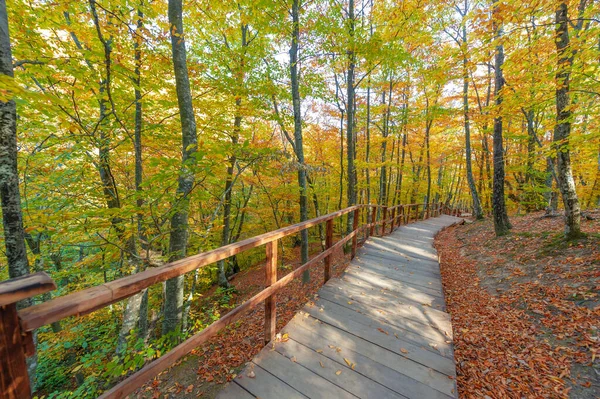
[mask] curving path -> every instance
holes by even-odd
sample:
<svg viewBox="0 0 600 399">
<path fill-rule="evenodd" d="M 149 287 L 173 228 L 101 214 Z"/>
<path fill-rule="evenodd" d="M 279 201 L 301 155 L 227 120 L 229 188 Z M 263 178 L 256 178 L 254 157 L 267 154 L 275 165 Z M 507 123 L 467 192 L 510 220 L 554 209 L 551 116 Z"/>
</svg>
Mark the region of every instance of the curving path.
<svg viewBox="0 0 600 399">
<path fill-rule="evenodd" d="M 320 289 L 314 301 L 307 304 L 284 328 L 281 333 L 283 338 L 266 346 L 241 373 L 220 392 L 218 399 L 241 398 L 273 399 L 278 398 L 407 398 L 417 399 L 457 398 L 453 349 L 453 337 L 450 316 L 446 311 L 437 253 L 433 246 L 434 236 L 442 229 L 464 220 L 444 215 L 401 227 L 387 237 L 372 237 L 367 240 L 341 278 L 332 279 Z"/>
</svg>

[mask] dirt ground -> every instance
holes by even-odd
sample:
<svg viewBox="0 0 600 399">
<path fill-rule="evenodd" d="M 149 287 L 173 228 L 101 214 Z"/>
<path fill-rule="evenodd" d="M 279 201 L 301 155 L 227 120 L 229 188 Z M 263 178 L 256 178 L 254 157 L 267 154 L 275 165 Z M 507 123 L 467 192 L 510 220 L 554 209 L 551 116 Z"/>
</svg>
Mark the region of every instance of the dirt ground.
<svg viewBox="0 0 600 399">
<path fill-rule="evenodd" d="M 491 219 L 445 230 L 436 238 L 436 246 L 440 254 L 442 275 L 448 308 L 451 313 L 454 332 L 459 394 L 461 398 L 559 398 L 596 399 L 600 397 L 600 210 L 588 213 L 594 220 L 582 219 L 582 229 L 587 236 L 575 241 L 564 241 L 562 233 L 563 217 L 545 218 L 543 212 L 512 218 L 513 228 L 508 236 L 495 238 Z"/>
</svg>

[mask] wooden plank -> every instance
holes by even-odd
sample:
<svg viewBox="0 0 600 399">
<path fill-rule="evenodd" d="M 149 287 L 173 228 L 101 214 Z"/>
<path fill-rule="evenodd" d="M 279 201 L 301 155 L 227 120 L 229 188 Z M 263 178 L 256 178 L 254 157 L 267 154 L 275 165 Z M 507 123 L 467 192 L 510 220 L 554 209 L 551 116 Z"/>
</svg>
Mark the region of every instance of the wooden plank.
<svg viewBox="0 0 600 399">
<path fill-rule="evenodd" d="M 452 330 L 451 325 L 450 316 L 442 311 L 432 308 L 419 305 L 412 302 L 403 301 L 403 302 L 394 303 L 393 309 L 388 306 L 384 307 L 389 313 L 399 317 L 404 317 L 425 324 L 431 325 L 436 328 L 449 334 Z M 374 303 L 378 303 L 382 306 L 385 306 L 386 302 L 380 300 L 379 298 L 375 297 L 371 299 L 368 295 L 352 295 L 355 299 L 359 300 L 368 305 Z"/>
<path fill-rule="evenodd" d="M 221 247 L 217 249 L 169 263 L 161 267 L 149 268 L 142 272 L 129 276 L 95 287 L 64 296 L 24 309 L 19 312 L 22 327 L 28 332 L 47 324 L 72 316 L 86 314 L 133 295 L 153 285 L 220 261 L 250 249 L 258 247 L 343 215 L 361 208 L 361 206 L 353 206 L 329 214 L 263 234 Z"/>
<path fill-rule="evenodd" d="M 376 242 L 375 240 L 371 240 L 364 244 L 365 250 L 371 250 L 380 251 L 384 253 L 388 252 L 402 256 L 407 256 L 413 259 L 421 259 L 425 261 L 438 262 L 437 255 L 430 251 L 423 249 L 424 245 L 420 248 L 414 245 L 389 242 Z"/>
<path fill-rule="evenodd" d="M 244 389 L 239 385 L 234 380 L 226 384 L 216 397 L 218 399 L 255 399 L 256 397 Z"/>
<path fill-rule="evenodd" d="M 386 280 L 394 284 L 396 282 L 408 284 L 418 289 L 423 289 L 430 288 L 436 291 L 439 296 L 443 296 L 443 287 L 437 278 L 421 279 L 414 275 L 407 274 L 406 276 L 399 273 L 386 272 L 364 267 L 360 267 L 357 265 L 351 265 L 344 276 L 348 275 L 361 278 L 365 276 L 373 276 L 377 280 Z"/>
<path fill-rule="evenodd" d="M 428 325 L 422 324 L 420 329 L 413 327 L 420 324 L 410 320 L 406 323 L 407 319 L 403 317 L 387 317 L 384 315 L 392 315 L 383 310 L 368 307 L 361 303 L 350 298 L 324 292 L 320 292 L 319 298 L 324 302 L 330 302 L 330 305 L 326 305 L 326 309 L 323 313 L 335 306 L 336 312 L 344 317 L 369 327 L 381 328 L 388 334 L 393 335 L 398 341 L 408 341 L 429 351 L 454 360 L 450 338 L 440 331 L 437 330 Z M 413 328 L 407 328 L 406 324 L 412 325 Z M 318 315 L 315 318 L 321 319 Z"/>
<path fill-rule="evenodd" d="M 254 363 L 251 363 L 236 379 L 236 383 L 238 384 L 257 398 L 267 399 L 286 398 L 295 399 L 308 398 L 270 373 Z M 248 377 L 252 371 L 254 377 Z"/>
<path fill-rule="evenodd" d="M 277 282 L 277 265 L 278 249 L 277 245 L 278 241 L 272 241 L 266 245 L 266 251 L 265 284 L 268 287 Z M 273 294 L 265 299 L 265 332 L 264 339 L 266 344 L 272 340 L 275 336 L 276 330 L 276 294 Z"/>
<path fill-rule="evenodd" d="M 371 398 L 375 399 L 384 398 L 407 398 L 361 374 L 364 364 L 357 365 L 353 371 L 345 362 L 340 363 L 331 359 L 320 353 L 296 341 L 292 338 L 286 342 L 280 342 L 275 344 L 275 350 L 289 359 L 295 358 L 297 362 L 313 372 L 350 392 L 360 398 Z M 293 335 L 295 330 L 291 331 Z"/>
<path fill-rule="evenodd" d="M 269 348 L 265 348 L 254 358 L 253 362 L 302 394 L 310 398 L 328 398 L 355 399 L 355 396 L 305 367 L 301 364 L 297 362 L 297 357 L 288 358 L 275 350 Z"/>
<path fill-rule="evenodd" d="M 0 306 L 0 399 L 26 399 L 31 397 L 28 373 L 23 344 L 21 338 L 21 332 L 17 315 L 16 304 L 12 303 Z"/>
<path fill-rule="evenodd" d="M 407 290 L 411 293 L 418 292 L 422 292 L 436 297 L 443 298 L 443 291 L 439 288 L 435 288 L 429 285 L 425 286 L 418 285 L 408 281 L 402 281 L 394 279 L 375 273 L 359 269 L 360 273 L 346 273 L 340 278 L 344 281 L 349 281 L 357 285 L 366 284 L 372 285 L 387 290 L 394 291 L 400 293 L 405 290 Z M 353 268 L 347 271 L 355 270 Z"/>
<path fill-rule="evenodd" d="M 435 280 L 440 282 L 440 272 L 435 265 L 423 262 L 418 260 L 408 261 L 402 258 L 398 258 L 397 260 L 391 260 L 394 258 L 383 256 L 378 253 L 365 253 L 353 264 L 358 267 L 369 269 L 373 271 L 380 270 L 385 273 L 388 273 L 413 276 L 430 280 Z"/>
<path fill-rule="evenodd" d="M 314 306 L 305 306 L 303 310 L 313 317 L 348 333 L 357 336 L 406 358 L 447 375 L 452 375 L 455 371 L 454 360 L 444 357 L 438 352 L 434 352 L 427 349 L 423 346 L 401 339 L 396 338 L 392 332 L 402 333 L 389 325 L 380 323 L 372 319 L 370 325 L 360 323 L 349 317 L 348 313 L 340 309 L 338 305 L 320 300 L 316 302 Z M 378 329 L 386 330 L 387 334 Z"/>
<path fill-rule="evenodd" d="M 357 232 L 358 228 L 360 214 L 359 211 L 361 209 L 357 209 L 354 211 L 353 218 L 353 226 L 352 230 Z M 352 260 L 355 256 L 357 247 L 357 236 L 355 235 L 352 240 L 351 253 L 351 258 Z"/>
<path fill-rule="evenodd" d="M 377 217 L 377 207 L 373 207 L 372 211 L 371 222 L 370 232 L 370 236 L 374 236 L 375 232 L 375 224 Z"/>
<path fill-rule="evenodd" d="M 328 249 L 332 247 L 333 241 L 333 220 L 329 220 L 326 224 L 326 248 Z M 324 282 L 326 283 L 331 277 L 332 272 L 331 270 L 332 258 L 331 254 L 325 258 L 324 265 Z"/>
<path fill-rule="evenodd" d="M 408 264 L 416 263 L 420 268 L 424 268 L 429 270 L 433 270 L 439 273 L 439 264 L 437 260 L 434 260 L 420 257 L 416 257 L 405 254 L 401 254 L 396 252 L 381 250 L 377 243 L 371 242 L 363 248 L 363 250 L 359 252 L 358 256 L 375 256 L 394 262 L 398 262 L 409 265 Z M 421 246 L 429 245 L 422 243 Z"/>
<path fill-rule="evenodd" d="M 356 364 L 360 372 L 364 375 L 407 397 L 417 399 L 429 399 L 454 397 L 456 391 L 454 382 L 445 375 L 372 343 L 368 341 L 319 321 L 311 317 L 305 317 L 300 313 L 283 329 L 295 340 L 315 350 L 322 350 L 324 355 L 339 363 L 345 363 L 344 358 Z"/>
<path fill-rule="evenodd" d="M 381 318 L 386 319 L 386 323 L 394 324 L 395 323 L 401 328 L 415 332 L 431 339 L 447 341 L 452 339 L 452 330 L 449 315 L 446 320 L 436 323 L 429 319 L 425 319 L 419 309 L 431 309 L 420 305 L 418 309 L 413 302 L 407 302 L 398 300 L 397 298 L 386 296 L 382 293 L 377 291 L 365 292 L 352 291 L 345 289 L 336 289 L 332 287 L 325 287 L 319 293 L 319 297 L 339 304 L 374 318 Z M 425 314 L 432 315 L 431 311 Z"/>
<path fill-rule="evenodd" d="M 364 252 L 358 258 L 358 260 L 366 259 L 367 260 L 376 260 L 381 266 L 385 266 L 394 270 L 401 270 L 418 273 L 422 275 L 425 274 L 429 276 L 432 275 L 438 279 L 440 278 L 440 270 L 438 265 L 429 261 L 415 260 L 408 260 L 403 257 L 393 255 L 378 253 L 370 253 Z"/>
<path fill-rule="evenodd" d="M 428 293 L 410 286 L 404 285 L 397 287 L 393 290 L 383 288 L 379 286 L 368 283 L 363 280 L 353 280 L 349 274 L 343 276 L 343 281 L 339 283 L 333 282 L 321 289 L 341 292 L 356 297 L 361 297 L 363 296 L 380 298 L 382 306 L 393 306 L 404 303 L 413 304 L 427 304 L 433 307 L 443 310 L 445 305 L 442 297 Z"/>
<path fill-rule="evenodd" d="M 24 299 L 30 298 L 56 289 L 56 285 L 47 273 L 43 272 L 39 272 L 31 274 L 7 280 L 0 282 L 0 306 L 19 302 Z"/>
<path fill-rule="evenodd" d="M 352 265 L 352 273 L 355 274 L 362 272 L 367 272 L 382 275 L 380 276 L 396 280 L 409 282 L 414 285 L 418 285 L 426 287 L 433 287 L 442 291 L 443 287 L 439 276 L 432 273 L 428 274 L 424 272 L 420 273 L 416 271 L 390 267 L 383 265 L 377 259 L 363 257 Z"/>
</svg>

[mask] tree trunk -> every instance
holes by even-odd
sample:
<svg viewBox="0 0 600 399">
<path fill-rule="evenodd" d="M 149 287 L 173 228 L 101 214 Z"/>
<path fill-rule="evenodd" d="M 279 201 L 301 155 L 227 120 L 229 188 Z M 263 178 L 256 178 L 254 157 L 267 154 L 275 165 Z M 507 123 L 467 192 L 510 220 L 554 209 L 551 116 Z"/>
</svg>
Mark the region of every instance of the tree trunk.
<svg viewBox="0 0 600 399">
<path fill-rule="evenodd" d="M 572 239 L 581 236 L 581 228 L 580 223 L 581 213 L 580 206 L 572 173 L 569 142 L 572 113 L 570 107 L 570 74 L 575 51 L 570 46 L 568 8 L 566 2 L 561 2 L 558 6 L 555 16 L 556 30 L 556 45 L 558 56 L 557 72 L 555 76 L 556 84 L 556 124 L 554 129 L 553 146 L 556 152 L 556 166 L 558 185 L 563 201 L 565 212 L 565 234 L 567 239 Z"/>
<path fill-rule="evenodd" d="M 245 54 L 247 46 L 247 33 L 248 25 L 243 23 L 240 28 L 241 34 L 241 52 L 236 78 L 237 90 L 235 102 L 235 113 L 233 131 L 231 136 L 232 150 L 232 154 L 229 158 L 229 162 L 226 173 L 225 194 L 223 209 L 223 227 L 221 241 L 222 247 L 230 243 L 231 230 L 230 232 L 231 218 L 231 202 L 233 191 L 233 175 L 237 162 L 237 158 L 235 153 L 241 130 L 242 116 L 241 111 L 242 102 L 241 93 L 243 88 L 245 77 L 245 66 L 246 68 Z M 222 260 L 218 262 L 218 285 L 228 289 L 230 285 L 227 278 L 226 265 L 226 260 Z"/>
<path fill-rule="evenodd" d="M 293 0 L 292 13 L 293 26 L 290 53 L 290 69 L 294 118 L 294 145 L 298 163 L 298 175 L 300 215 L 300 222 L 308 220 L 307 185 L 306 171 L 303 146 L 301 104 L 299 89 L 298 47 L 299 45 L 299 17 L 300 7 L 299 0 Z M 308 229 L 301 230 L 301 264 L 308 262 Z M 310 274 L 307 269 L 303 274 L 302 281 L 306 284 L 310 279 Z"/>
<path fill-rule="evenodd" d="M 182 0 L 168 0 L 168 15 L 170 28 L 174 71 L 182 135 L 182 163 L 178 179 L 177 195 L 173 205 L 174 209 L 172 214 L 169 247 L 169 261 L 174 261 L 185 257 L 188 240 L 188 228 L 189 198 L 195 182 L 194 170 L 196 165 L 195 154 L 197 150 L 197 139 L 196 124 L 187 67 L 185 39 L 183 28 Z M 179 276 L 168 280 L 165 284 L 165 296 L 163 330 L 164 335 L 179 329 L 182 321 L 184 277 Z"/>
<path fill-rule="evenodd" d="M 468 184 L 471 194 L 473 204 L 474 216 L 478 219 L 483 219 L 483 213 L 472 170 L 472 162 L 470 130 L 470 121 L 468 96 L 469 82 L 467 50 L 465 47 L 463 57 L 463 111 L 465 136 L 466 170 Z M 462 31 L 462 41 L 464 46 L 467 47 L 467 39 L 466 22 L 463 22 Z"/>
<path fill-rule="evenodd" d="M 494 0 L 493 27 L 495 38 L 497 40 L 495 58 L 495 83 L 494 92 L 497 116 L 494 119 L 493 142 L 493 159 L 494 173 L 493 182 L 492 209 L 496 236 L 501 236 L 507 234 L 511 226 L 506 209 L 504 191 L 504 186 L 505 174 L 504 170 L 503 129 L 503 122 L 501 112 L 501 108 L 503 100 L 502 89 L 504 85 L 503 71 L 504 53 L 503 44 L 500 42 L 502 34 L 502 28 L 497 19 L 497 4 L 498 0 Z"/>
<path fill-rule="evenodd" d="M 355 89 L 354 85 L 355 71 L 355 56 L 354 47 L 355 19 L 354 0 L 349 0 L 348 5 L 348 44 L 347 53 L 348 57 L 347 84 L 347 123 L 346 132 L 347 154 L 347 206 L 352 206 L 356 204 L 356 181 L 355 154 L 354 127 L 355 107 Z M 346 232 L 351 233 L 353 226 L 353 218 L 354 212 L 348 212 Z"/>
<path fill-rule="evenodd" d="M 142 139 L 141 135 L 143 123 L 142 94 L 141 91 L 141 78 L 142 56 L 141 52 L 143 21 L 144 15 L 140 7 L 138 9 L 137 14 L 136 32 L 134 36 L 134 58 L 135 62 L 134 77 L 134 87 L 135 105 L 134 128 L 135 168 L 135 180 L 137 215 L 137 229 L 138 239 L 141 248 L 147 248 L 147 241 L 143 221 L 143 215 L 142 208 L 144 204 L 142 185 L 143 177 L 142 150 Z M 138 320 L 138 338 L 146 339 L 148 332 L 148 290 L 146 289 L 141 292 L 142 297 L 140 302 Z M 140 0 L 140 6 L 141 7 L 143 0 Z"/>
</svg>

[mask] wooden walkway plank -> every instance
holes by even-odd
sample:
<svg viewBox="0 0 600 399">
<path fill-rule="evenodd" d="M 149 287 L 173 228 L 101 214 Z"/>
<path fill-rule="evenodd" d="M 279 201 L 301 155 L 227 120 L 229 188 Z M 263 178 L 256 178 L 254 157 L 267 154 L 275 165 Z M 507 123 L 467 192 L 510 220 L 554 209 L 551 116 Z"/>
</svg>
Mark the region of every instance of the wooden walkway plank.
<svg viewBox="0 0 600 399">
<path fill-rule="evenodd" d="M 324 355 L 342 364 L 345 358 L 355 364 L 355 370 L 407 397 L 413 398 L 428 398 L 452 396 L 455 389 L 454 381 L 447 376 L 363 339 L 343 331 L 310 317 L 304 317 L 298 314 L 284 330 L 293 335 L 293 339 L 316 350 L 322 350 Z M 399 384 L 389 385 L 390 380 L 396 380 L 402 382 Z M 382 379 L 388 383 L 383 383 L 381 377 L 390 377 Z"/>
<path fill-rule="evenodd" d="M 440 281 L 440 276 L 431 274 L 425 275 L 417 272 L 405 271 L 397 267 L 390 267 L 386 264 L 381 263 L 386 261 L 375 258 L 368 258 L 364 257 L 354 262 L 351 268 L 353 271 L 357 269 L 379 274 L 395 280 L 404 281 L 409 281 L 414 284 L 426 287 L 431 287 L 442 290 L 442 285 Z"/>
<path fill-rule="evenodd" d="M 403 340 L 399 340 L 389 331 L 396 331 L 391 326 L 383 324 L 371 319 L 372 323 L 371 326 L 354 321 L 357 317 L 351 317 L 350 311 L 340 311 L 340 307 L 330 302 L 325 305 L 322 301 L 318 301 L 316 306 L 303 308 L 305 311 L 315 318 L 325 323 L 340 329 L 348 333 L 364 339 L 372 343 L 387 349 L 401 356 L 419 363 L 445 374 L 450 375 L 454 374 L 454 360 L 443 357 L 439 352 L 435 353 L 428 351 L 422 346 Z M 379 331 L 380 327 L 385 332 Z"/>
<path fill-rule="evenodd" d="M 310 398 L 329 398 L 352 399 L 357 398 L 355 396 L 305 367 L 297 362 L 297 357 L 288 358 L 276 351 L 271 348 L 260 352 L 253 362 L 293 388 L 304 395 Z"/>
<path fill-rule="evenodd" d="M 388 266 L 393 265 L 408 270 L 434 274 L 438 277 L 440 275 L 439 264 L 433 261 L 421 259 L 408 259 L 403 256 L 393 254 L 389 254 L 381 252 L 372 253 L 368 252 L 363 252 L 357 256 L 357 259 L 374 259 L 381 260 L 383 265 Z"/>
<path fill-rule="evenodd" d="M 407 398 L 380 384 L 374 381 L 356 371 L 349 368 L 345 362 L 340 363 L 333 360 L 321 353 L 292 339 L 284 343 L 280 342 L 275 344 L 275 350 L 290 359 L 294 358 L 299 363 L 306 367 L 315 373 L 325 378 L 360 398 Z"/>
<path fill-rule="evenodd" d="M 236 377 L 235 382 L 255 397 L 265 398 L 279 398 L 302 399 L 307 397 L 259 366 L 252 362 L 241 374 Z M 224 397 L 236 398 L 236 396 L 224 396 L 225 392 L 220 392 L 218 398 L 226 398 Z"/>
<path fill-rule="evenodd" d="M 351 278 L 347 278 L 342 281 L 334 281 L 322 288 L 326 289 L 342 291 L 349 296 L 358 296 L 377 295 L 383 301 L 393 301 L 399 303 L 412 303 L 425 304 L 443 310 L 445 306 L 444 300 L 439 296 L 417 290 L 413 287 L 405 285 L 397 284 L 399 286 L 392 290 L 370 284 L 362 280 L 356 281 L 356 285 Z"/>
<path fill-rule="evenodd" d="M 259 397 L 263 399 L 288 398 L 369 398 L 448 399 L 457 397 L 450 316 L 446 313 L 437 254 L 433 246 L 434 235 L 442 229 L 463 220 L 444 215 L 439 217 L 402 226 L 389 236 L 369 238 L 340 278 L 331 280 L 321 288 L 318 294 L 281 331 L 286 334 L 285 342 L 270 342 L 219 395 L 220 399 Z"/>
<path fill-rule="evenodd" d="M 220 392 L 220 396 L 235 398 L 240 399 L 255 399 L 256 397 L 244 389 L 239 385 L 234 380 L 226 384 L 222 391 Z"/>
<path fill-rule="evenodd" d="M 406 287 L 414 288 L 418 292 L 423 292 L 443 298 L 443 292 L 441 287 L 436 288 L 428 284 L 424 286 L 415 283 L 409 280 L 400 280 L 365 270 L 356 269 L 351 266 L 350 265 L 348 273 L 344 274 L 341 279 L 345 282 L 352 279 L 354 283 L 359 284 L 362 280 L 362 283 L 382 287 L 380 288 L 399 292 Z"/>
<path fill-rule="evenodd" d="M 355 316 L 357 321 L 363 323 L 369 320 L 373 320 L 383 324 L 391 325 L 396 330 L 396 334 L 402 339 L 406 339 L 419 345 L 430 346 L 447 357 L 452 357 L 452 353 L 451 346 L 448 342 L 451 338 L 444 333 L 426 324 L 415 322 L 404 317 L 394 315 L 394 313 L 372 306 L 367 306 L 351 298 L 342 299 L 344 297 L 327 292 L 321 291 L 320 298 L 329 301 L 350 311 L 356 312 L 363 317 Z"/>
</svg>

